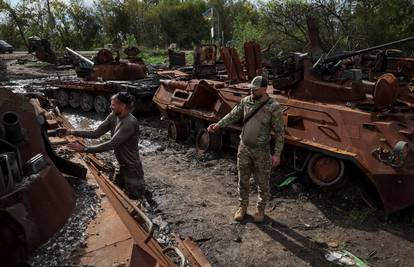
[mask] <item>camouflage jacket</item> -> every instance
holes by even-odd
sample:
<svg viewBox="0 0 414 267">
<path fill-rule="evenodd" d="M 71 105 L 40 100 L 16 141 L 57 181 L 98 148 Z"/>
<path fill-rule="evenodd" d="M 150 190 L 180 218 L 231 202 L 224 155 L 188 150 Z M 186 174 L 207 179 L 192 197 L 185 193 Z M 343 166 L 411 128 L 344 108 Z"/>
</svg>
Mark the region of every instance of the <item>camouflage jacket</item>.
<svg viewBox="0 0 414 267">
<path fill-rule="evenodd" d="M 271 138 L 271 132 L 275 132 L 275 141 L 274 154 L 279 156 L 283 148 L 284 138 L 284 129 L 282 113 L 282 108 L 276 100 L 270 99 L 261 110 L 256 113 L 243 127 L 240 137 L 242 142 L 249 147 L 263 147 L 268 146 Z M 262 102 L 267 100 L 269 96 L 265 95 L 261 99 L 253 100 L 251 96 L 244 97 L 239 104 L 233 108 L 233 110 L 220 120 L 217 124 L 221 127 L 225 127 L 238 122 L 253 110 L 255 110 Z"/>
</svg>

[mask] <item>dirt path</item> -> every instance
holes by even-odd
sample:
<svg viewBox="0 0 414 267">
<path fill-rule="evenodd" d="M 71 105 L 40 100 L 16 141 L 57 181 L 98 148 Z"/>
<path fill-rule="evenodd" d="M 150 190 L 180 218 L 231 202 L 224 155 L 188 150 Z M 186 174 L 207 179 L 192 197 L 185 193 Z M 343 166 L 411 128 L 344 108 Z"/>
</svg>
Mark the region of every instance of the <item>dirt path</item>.
<svg viewBox="0 0 414 267">
<path fill-rule="evenodd" d="M 143 131 L 143 138 L 151 138 L 153 142 L 161 143 L 166 146 L 159 151 L 143 154 L 143 160 L 147 182 L 151 188 L 158 205 L 158 214 L 169 223 L 171 228 L 184 236 L 192 235 L 214 266 L 316 266 L 337 266 L 325 260 L 326 252 L 345 249 L 357 256 L 367 260 L 373 266 L 414 266 L 414 234 L 412 226 L 412 218 L 407 218 L 400 214 L 387 217 L 379 211 L 372 211 L 354 194 L 355 190 L 351 188 L 333 193 L 323 193 L 316 189 L 297 183 L 286 189 L 273 188 L 273 198 L 267 208 L 266 222 L 260 225 L 253 224 L 251 216 L 244 223 L 236 223 L 231 219 L 237 204 L 237 178 L 234 151 L 229 151 L 216 155 L 210 154 L 199 156 L 190 144 L 174 145 L 165 140 L 166 131 L 150 127 L 157 122 L 149 122 Z M 252 192 L 249 213 L 253 213 L 256 200 L 256 193 Z"/>
</svg>

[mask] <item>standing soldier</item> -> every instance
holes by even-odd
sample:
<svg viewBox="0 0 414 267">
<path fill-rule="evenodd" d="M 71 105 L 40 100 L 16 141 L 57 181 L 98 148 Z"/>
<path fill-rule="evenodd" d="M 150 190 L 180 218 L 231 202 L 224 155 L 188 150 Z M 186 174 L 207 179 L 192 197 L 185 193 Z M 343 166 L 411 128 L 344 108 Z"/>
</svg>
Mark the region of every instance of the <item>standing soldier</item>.
<svg viewBox="0 0 414 267">
<path fill-rule="evenodd" d="M 120 166 L 115 178 L 115 183 L 127 190 L 130 195 L 135 198 L 143 198 L 146 192 L 145 189 L 144 175 L 140 158 L 138 145 L 139 137 L 139 124 L 136 118 L 129 112 L 134 102 L 134 97 L 126 92 L 121 92 L 111 97 L 111 106 L 112 112 L 98 128 L 92 131 L 76 130 L 66 130 L 66 134 L 87 138 L 96 139 L 111 130 L 111 138 L 110 140 L 94 146 L 85 146 L 76 142 L 69 144 L 69 147 L 78 152 L 91 153 L 97 153 L 112 150 L 114 150 L 115 156 Z"/>
<path fill-rule="evenodd" d="M 268 83 L 267 79 L 261 76 L 256 76 L 249 85 L 251 91 L 250 95 L 242 99 L 240 103 L 228 114 L 217 123 L 211 124 L 208 128 L 209 133 L 213 133 L 220 128 L 225 127 L 238 122 L 239 120 L 243 119 L 243 127 L 241 132 L 237 158 L 238 173 L 239 179 L 238 188 L 240 205 L 234 216 L 234 220 L 242 221 L 246 214 L 249 200 L 249 182 L 252 172 L 258 188 L 258 201 L 254 218 L 254 222 L 263 222 L 265 206 L 270 197 L 270 189 L 269 180 L 272 167 L 278 166 L 280 162 L 280 155 L 283 149 L 284 135 L 284 130 L 282 113 L 282 109 L 279 103 L 275 100 L 269 97 L 266 92 Z M 275 139 L 274 154 L 271 156 L 270 146 L 271 134 L 272 130 L 275 134 Z"/>
</svg>

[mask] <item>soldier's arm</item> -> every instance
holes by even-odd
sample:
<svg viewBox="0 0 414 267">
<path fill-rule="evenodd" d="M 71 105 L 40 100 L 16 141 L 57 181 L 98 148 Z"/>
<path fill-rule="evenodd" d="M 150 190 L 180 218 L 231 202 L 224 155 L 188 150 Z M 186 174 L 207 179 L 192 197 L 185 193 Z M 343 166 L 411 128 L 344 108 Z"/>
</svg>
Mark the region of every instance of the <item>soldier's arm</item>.
<svg viewBox="0 0 414 267">
<path fill-rule="evenodd" d="M 218 126 L 221 127 L 226 127 L 237 122 L 242 118 L 243 118 L 243 101 L 242 101 L 231 110 L 233 111 L 230 112 L 217 123 Z"/>
<path fill-rule="evenodd" d="M 75 136 L 92 139 L 96 139 L 100 137 L 106 133 L 111 129 L 111 120 L 113 115 L 111 114 L 94 130 L 72 130 L 70 133 Z"/>
<path fill-rule="evenodd" d="M 275 140 L 274 155 L 280 155 L 283 149 L 284 141 L 284 132 L 283 113 L 282 108 L 279 104 L 277 106 L 272 113 L 272 121 L 271 119 L 272 124 L 272 128 L 275 133 Z"/>
<path fill-rule="evenodd" d="M 129 138 L 131 137 L 135 130 L 133 124 L 128 123 L 120 126 L 116 133 L 114 134 L 110 140 L 94 146 L 88 146 L 87 148 L 87 152 L 90 153 L 97 153 L 112 150 L 116 148 L 125 141 Z"/>
</svg>

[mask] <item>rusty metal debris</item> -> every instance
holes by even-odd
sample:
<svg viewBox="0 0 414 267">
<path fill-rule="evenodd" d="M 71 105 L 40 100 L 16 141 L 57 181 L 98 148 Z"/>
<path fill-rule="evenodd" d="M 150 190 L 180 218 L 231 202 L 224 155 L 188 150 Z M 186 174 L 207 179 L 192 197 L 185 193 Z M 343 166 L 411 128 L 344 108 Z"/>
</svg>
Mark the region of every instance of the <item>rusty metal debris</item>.
<svg viewBox="0 0 414 267">
<path fill-rule="evenodd" d="M 203 45 L 195 48 L 194 54 L 193 71 L 192 75 L 196 78 L 203 78 L 215 76 L 217 73 L 216 63 L 217 59 L 217 47 L 214 45 Z"/>
<path fill-rule="evenodd" d="M 55 164 L 57 156 L 55 152 L 51 153 L 50 143 L 56 133 L 56 127 L 71 127 L 68 121 L 58 113 L 49 113 L 47 122 L 41 119 L 47 113 L 37 100 L 28 103 L 27 99 L 16 95 L 6 90 L 0 90 L 0 110 L 2 131 L 0 135 L 1 148 L 0 153 L 0 242 L 2 263 L 6 266 L 18 266 L 23 263 L 34 250 L 47 241 L 63 226 L 71 214 L 75 201 L 72 189 Z M 177 266 L 170 257 L 172 251 L 176 255 L 175 259 L 179 259 L 179 266 L 184 266 L 191 258 L 186 258 L 179 248 L 169 246 L 164 248 L 153 238 L 154 228 L 153 223 L 141 209 L 126 196 L 124 192 L 114 185 L 104 173 L 104 165 L 92 155 L 83 155 L 83 160 L 102 191 L 109 201 L 117 217 L 124 224 L 132 239 L 129 249 L 128 266 Z M 66 160 L 59 163 L 81 178 L 87 174 L 81 171 L 81 167 L 77 169 Z M 199 259 L 203 259 L 201 251 L 197 250 L 195 255 Z M 194 244 L 188 244 L 194 252 L 197 248 Z M 76 137 L 66 137 L 70 141 L 74 141 Z"/>
<path fill-rule="evenodd" d="M 2 130 L 0 136 L 0 231 L 0 257 L 4 266 L 16 266 L 23 263 L 28 256 L 38 247 L 52 237 L 65 223 L 71 214 L 75 201 L 72 189 L 54 163 L 46 148 L 46 144 L 32 105 L 25 99 L 3 89 L 0 92 L 0 109 Z"/>
<path fill-rule="evenodd" d="M 321 187 L 333 187 L 345 183 L 349 178 L 350 171 L 360 170 L 358 181 L 363 189 L 367 187 L 371 199 L 364 192 L 364 199 L 371 202 L 378 199 L 387 212 L 393 212 L 414 204 L 414 152 L 413 148 L 414 116 L 412 93 L 405 85 L 401 85 L 393 74 L 383 74 L 375 82 L 363 81 L 361 69 L 347 69 L 342 67 L 341 60 L 376 49 L 412 40 L 412 37 L 400 41 L 350 53 L 329 57 L 304 53 L 293 53 L 273 59 L 272 66 L 273 84 L 268 86 L 268 94 L 283 106 L 286 144 L 284 154 L 285 160 L 292 163 L 296 171 L 304 173 L 316 184 Z M 168 135 L 175 140 L 183 140 L 193 133 L 196 137 L 196 146 L 199 151 L 219 150 L 224 146 L 236 146 L 241 125 L 234 125 L 218 133 L 210 134 L 205 130 L 209 123 L 218 121 L 236 105 L 249 93 L 246 83 L 237 83 L 229 85 L 224 82 L 209 80 L 191 80 L 186 83 L 174 81 L 162 81 L 153 99 L 157 105 L 163 117 L 170 120 Z M 236 53 L 230 48 L 221 48 L 222 55 L 229 78 L 232 82 L 246 81 L 246 75 Z M 248 62 L 259 62 L 247 67 L 249 77 L 253 75 L 253 69 L 259 72 L 260 61 L 253 61 L 260 50 L 247 44 L 246 55 L 251 55 Z M 402 96 L 411 97 L 404 101 L 400 100 Z"/>
<path fill-rule="evenodd" d="M 178 243 L 178 248 L 182 251 L 193 267 L 211 267 L 211 266 L 204 254 L 203 254 L 199 248 L 190 237 L 189 237 L 184 240 L 177 234 L 174 234 L 174 238 Z"/>
<path fill-rule="evenodd" d="M 71 58 L 68 54 L 56 52 L 53 50 L 49 41 L 49 40 L 35 36 L 33 36 L 28 38 L 28 53 L 33 54 L 38 60 L 52 64 L 61 65 L 70 65 L 73 63 Z"/>
<path fill-rule="evenodd" d="M 92 154 L 83 155 L 84 161 L 87 165 L 89 170 L 96 180 L 120 218 L 130 233 L 133 240 L 133 246 L 131 251 L 130 266 L 176 266 L 172 261 L 167 254 L 173 251 L 178 257 L 180 261 L 179 266 L 184 266 L 187 260 L 191 263 L 191 266 L 201 266 L 191 262 L 195 258 L 198 261 L 203 263 L 204 266 L 208 267 L 208 261 L 196 245 L 190 241 L 191 239 L 185 240 L 185 248 L 191 250 L 191 255 L 186 255 L 182 252 L 182 248 L 171 247 L 162 248 L 153 237 L 154 227 L 152 222 L 142 210 L 138 207 L 126 196 L 124 192 L 114 185 L 104 173 L 104 164 Z M 64 117 L 60 117 L 59 122 L 63 127 L 72 128 L 70 124 Z M 78 140 L 76 141 L 83 142 L 82 138 L 70 137 L 66 137 L 71 141 Z"/>
<path fill-rule="evenodd" d="M 28 52 L 31 53 L 35 53 L 35 57 L 40 60 L 46 62 L 54 64 L 57 60 L 57 56 L 55 52 L 52 49 L 50 43 L 47 39 L 40 38 L 35 36 L 33 36 L 28 38 Z"/>
<path fill-rule="evenodd" d="M 168 49 L 168 56 L 169 68 L 184 67 L 186 64 L 185 52 L 178 52 L 171 49 Z"/>
</svg>

